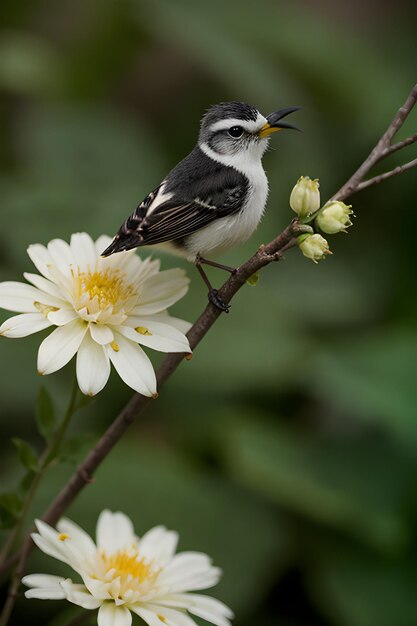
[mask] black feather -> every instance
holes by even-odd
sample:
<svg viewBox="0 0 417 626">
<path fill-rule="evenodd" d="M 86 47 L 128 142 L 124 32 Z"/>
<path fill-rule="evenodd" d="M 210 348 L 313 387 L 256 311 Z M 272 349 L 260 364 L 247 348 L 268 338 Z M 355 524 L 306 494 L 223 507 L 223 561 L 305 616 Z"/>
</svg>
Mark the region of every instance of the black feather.
<svg viewBox="0 0 417 626">
<path fill-rule="evenodd" d="M 142 246 L 183 239 L 215 220 L 238 212 L 242 207 L 249 188 L 249 181 L 245 176 L 233 168 L 221 164 L 208 157 L 197 145 L 192 152 L 172 170 L 162 184 L 149 194 L 122 225 L 112 243 L 102 254 L 106 256 L 120 251 Z M 172 194 L 171 198 L 152 210 L 152 205 L 163 185 L 163 194 Z"/>
</svg>

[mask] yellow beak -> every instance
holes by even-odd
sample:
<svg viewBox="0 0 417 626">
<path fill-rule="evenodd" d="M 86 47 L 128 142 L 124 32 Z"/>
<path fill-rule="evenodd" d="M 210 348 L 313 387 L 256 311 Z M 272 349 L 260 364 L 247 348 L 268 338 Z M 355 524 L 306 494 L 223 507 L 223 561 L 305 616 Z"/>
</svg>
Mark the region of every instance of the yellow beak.
<svg viewBox="0 0 417 626">
<path fill-rule="evenodd" d="M 261 138 L 264 138 L 275 132 L 277 132 L 281 130 L 282 129 L 276 126 L 272 126 L 268 121 L 258 132 L 258 136 Z"/>
</svg>

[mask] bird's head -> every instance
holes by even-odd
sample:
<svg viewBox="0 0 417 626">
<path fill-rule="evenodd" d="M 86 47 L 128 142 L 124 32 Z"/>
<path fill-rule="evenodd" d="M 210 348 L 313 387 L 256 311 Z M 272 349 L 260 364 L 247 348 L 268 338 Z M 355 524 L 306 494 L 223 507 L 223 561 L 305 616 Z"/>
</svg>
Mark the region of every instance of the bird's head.
<svg viewBox="0 0 417 626">
<path fill-rule="evenodd" d="M 282 121 L 282 119 L 291 113 L 297 111 L 301 107 L 291 107 L 279 110 L 265 117 L 254 107 L 242 102 L 222 102 L 211 107 L 202 118 L 199 137 L 199 146 L 207 147 L 222 160 L 226 157 L 231 157 L 235 156 L 260 159 L 265 151 L 271 134 L 284 128 L 297 129 L 296 127 Z"/>
</svg>

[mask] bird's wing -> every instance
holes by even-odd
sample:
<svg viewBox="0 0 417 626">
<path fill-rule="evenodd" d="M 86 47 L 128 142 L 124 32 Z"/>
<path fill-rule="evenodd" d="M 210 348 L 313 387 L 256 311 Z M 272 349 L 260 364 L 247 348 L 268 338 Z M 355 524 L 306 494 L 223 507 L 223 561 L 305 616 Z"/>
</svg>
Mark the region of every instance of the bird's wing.
<svg viewBox="0 0 417 626">
<path fill-rule="evenodd" d="M 244 205 L 250 184 L 246 176 L 235 169 L 217 162 L 207 156 L 197 145 L 192 152 L 172 170 L 160 185 L 149 194 L 122 225 L 110 246 L 103 253 L 104 257 L 116 252 L 150 244 L 155 244 L 182 239 L 216 220 L 239 212 Z"/>
<path fill-rule="evenodd" d="M 155 244 L 180 239 L 185 237 L 200 229 L 216 219 L 231 214 L 233 210 L 226 210 L 224 206 L 218 207 L 204 202 L 197 198 L 192 201 L 186 202 L 166 202 L 155 210 L 144 217 L 137 230 L 143 236 L 143 244 Z"/>
<path fill-rule="evenodd" d="M 164 185 L 163 183 L 148 195 L 124 223 L 110 246 L 103 252 L 103 256 L 107 256 L 112 253 L 144 245 L 156 244 L 181 239 L 204 227 L 216 219 L 238 212 L 241 208 L 246 190 L 245 186 L 233 184 L 222 188 L 220 192 L 210 195 L 204 194 L 205 198 L 196 197 L 191 200 L 182 200 L 180 196 L 174 196 L 170 194 L 164 199 Z"/>
</svg>

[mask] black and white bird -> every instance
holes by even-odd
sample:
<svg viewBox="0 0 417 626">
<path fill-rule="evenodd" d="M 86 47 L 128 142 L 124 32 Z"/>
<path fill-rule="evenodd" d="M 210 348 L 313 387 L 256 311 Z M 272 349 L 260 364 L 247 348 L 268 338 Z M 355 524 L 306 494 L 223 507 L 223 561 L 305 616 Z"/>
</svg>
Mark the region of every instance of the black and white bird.
<svg viewBox="0 0 417 626">
<path fill-rule="evenodd" d="M 254 232 L 264 212 L 268 193 L 268 181 L 262 165 L 262 159 L 272 133 L 287 128 L 297 128 L 281 120 L 301 107 L 292 107 L 281 109 L 265 117 L 254 107 L 242 102 L 224 102 L 211 107 L 202 118 L 197 144 L 188 156 L 176 165 L 156 189 L 151 192 L 125 221 L 112 242 L 102 254 L 107 255 L 141 246 L 161 244 L 173 253 L 182 256 L 195 263 L 209 289 L 209 300 L 220 309 L 228 311 L 229 306 L 218 297 L 217 290 L 213 289 L 201 265 L 205 263 L 232 272 L 236 270 L 215 262 L 211 259 L 238 245 L 244 243 Z"/>
</svg>

